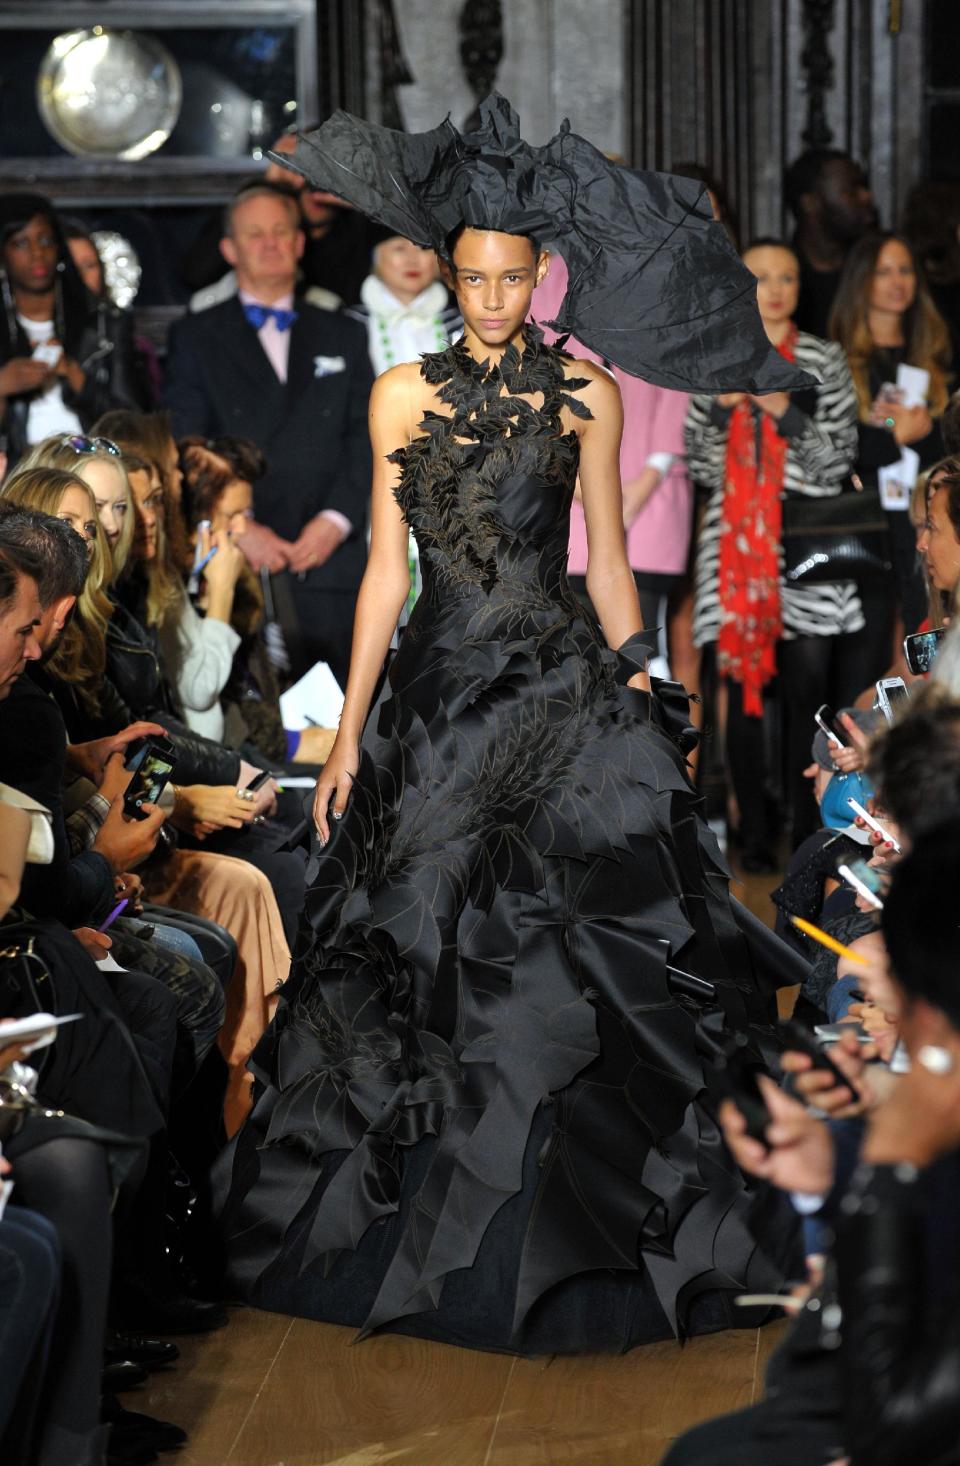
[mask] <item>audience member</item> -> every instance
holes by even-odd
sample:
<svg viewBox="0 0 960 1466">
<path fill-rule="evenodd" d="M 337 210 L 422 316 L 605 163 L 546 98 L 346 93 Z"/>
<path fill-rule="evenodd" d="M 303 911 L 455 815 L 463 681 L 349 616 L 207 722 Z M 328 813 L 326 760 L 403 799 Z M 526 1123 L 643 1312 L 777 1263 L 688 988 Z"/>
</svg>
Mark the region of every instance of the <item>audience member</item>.
<svg viewBox="0 0 960 1466">
<path fill-rule="evenodd" d="M 151 409 L 158 402 L 161 380 L 159 364 L 152 344 L 144 338 L 136 336 L 132 311 L 120 307 L 111 296 L 107 283 L 103 264 L 94 239 L 87 228 L 78 220 L 65 217 L 59 222 L 73 263 L 96 307 L 98 331 L 102 342 L 110 342 L 112 351 L 131 363 L 130 385 L 136 407 Z"/>
<path fill-rule="evenodd" d="M 692 516 L 692 490 L 684 465 L 683 425 L 688 401 L 686 394 L 657 388 L 614 367 L 623 400 L 624 424 L 620 456 L 624 526 L 630 563 L 638 589 L 645 628 L 660 631 L 660 653 L 667 659 L 667 598 L 678 583 L 687 566 Z M 567 287 L 567 271 L 561 256 L 553 254 L 547 278 L 534 291 L 530 315 L 538 324 L 555 319 Z M 572 506 L 568 566 L 571 587 L 586 600 L 587 533 L 583 509 L 578 497 Z M 595 354 L 575 341 L 567 348 L 574 354 L 598 361 Z M 547 339 L 555 340 L 558 333 L 546 328 Z"/>
<path fill-rule="evenodd" d="M 784 356 L 807 368 L 822 383 L 816 391 L 793 394 L 693 396 L 686 422 L 687 463 L 691 476 L 712 490 L 698 543 L 694 632 L 696 645 L 715 645 L 718 668 L 728 687 L 727 758 L 738 805 L 744 868 L 749 871 L 776 869 L 763 775 L 766 762 L 763 721 L 766 691 L 780 668 L 786 749 L 787 799 L 796 845 L 814 829 L 815 812 L 803 771 L 808 762 L 810 715 L 820 703 L 851 704 L 864 686 L 865 672 L 856 633 L 865 625 L 860 600 L 852 581 L 800 587 L 784 581 L 779 550 L 782 495 L 837 495 L 852 464 L 856 443 L 856 397 L 840 348 L 798 330 L 792 320 L 799 286 L 799 265 L 791 248 L 765 239 L 744 251 L 744 263 L 758 278 L 758 305 L 770 340 Z"/>
<path fill-rule="evenodd" d="M 845 260 L 853 244 L 878 222 L 870 186 L 862 167 L 847 154 L 831 148 L 805 152 L 790 165 L 784 177 L 784 198 L 797 224 L 792 244 L 800 265 L 800 288 L 795 316 L 799 329 L 816 337 L 827 338 L 830 314 Z"/>
<path fill-rule="evenodd" d="M 960 183 L 923 181 L 910 190 L 903 215 L 902 232 L 911 244 L 929 287 L 935 306 L 949 326 L 952 342 L 952 363 L 955 370 L 960 349 Z"/>
<path fill-rule="evenodd" d="M 859 442 L 856 469 L 863 486 L 875 488 L 878 484 L 889 525 L 900 610 L 907 632 L 915 631 L 925 615 L 924 587 L 918 571 L 915 535 L 909 517 L 909 495 L 918 474 L 944 455 L 938 419 L 946 407 L 950 346 L 948 329 L 935 308 L 908 243 L 896 234 L 870 234 L 859 241 L 849 253 L 830 317 L 830 335 L 845 351 L 856 389 L 859 408 Z M 889 638 L 891 602 L 886 585 L 868 603 L 869 622 Z M 911 396 L 899 379 L 907 366 L 926 374 L 925 382 Z"/>
<path fill-rule="evenodd" d="M 341 685 L 345 685 L 357 591 L 365 560 L 365 528 L 371 464 L 365 416 L 371 379 L 364 332 L 357 323 L 293 300 L 297 264 L 305 245 L 294 202 L 262 188 L 246 190 L 226 209 L 223 255 L 237 268 L 239 297 L 174 325 L 170 338 L 167 397 L 176 436 L 217 437 L 243 430 L 265 454 L 269 470 L 255 487 L 256 518 L 242 538 L 240 545 L 254 569 L 285 573 L 297 620 L 297 644 L 291 650 L 297 677 L 319 660 L 327 662 Z"/>
<path fill-rule="evenodd" d="M 462 328 L 460 316 L 439 276 L 439 266 L 436 254 L 382 228 L 372 254 L 372 268 L 362 284 L 359 304 L 348 309 L 345 314 L 364 325 L 367 331 L 369 356 L 376 377 L 396 364 L 417 360 L 422 354 L 442 350 Z"/>
<path fill-rule="evenodd" d="M 336 730 L 317 726 L 295 731 L 284 729 L 279 698 L 280 688 L 264 637 L 265 605 L 261 582 L 245 561 L 234 594 L 231 623 L 240 640 L 218 707 L 200 718 L 188 708 L 184 711 L 191 726 L 236 748 L 252 743 L 277 767 L 291 759 L 294 763 L 323 764 L 331 746 Z M 253 515 L 253 486 L 267 469 L 263 456 L 252 441 L 238 437 L 207 440 L 192 437 L 181 444 L 187 490 L 187 507 L 195 549 L 195 564 L 206 566 L 213 547 L 224 537 L 241 537 Z M 204 610 L 210 593 L 204 569 L 195 574 L 197 604 Z"/>
<path fill-rule="evenodd" d="M 111 406 L 132 403 L 137 395 L 133 382 L 132 347 L 128 337 L 110 336 L 106 315 L 86 290 L 70 255 L 56 211 L 49 201 L 38 195 L 15 193 L 0 196 L 0 287 L 3 297 L 4 330 L 0 350 L 0 425 L 7 438 L 8 462 L 15 463 L 27 446 L 55 433 L 83 432 L 97 416 Z"/>
<path fill-rule="evenodd" d="M 329 310 L 358 303 L 375 233 L 367 220 L 335 195 L 308 187 L 305 178 L 279 163 L 271 163 L 264 175 L 245 186 L 254 190 L 267 183 L 290 194 L 298 204 L 305 245 L 298 269 L 297 294 L 313 304 Z M 191 291 L 200 293 L 192 308 L 216 304 L 236 293 L 235 280 L 224 282 L 229 266 L 221 251 L 222 220 L 215 214 L 204 223 L 181 265 L 181 276 Z M 305 129 L 299 125 L 277 139 L 271 151 L 289 156 L 295 148 L 297 132 Z"/>
</svg>

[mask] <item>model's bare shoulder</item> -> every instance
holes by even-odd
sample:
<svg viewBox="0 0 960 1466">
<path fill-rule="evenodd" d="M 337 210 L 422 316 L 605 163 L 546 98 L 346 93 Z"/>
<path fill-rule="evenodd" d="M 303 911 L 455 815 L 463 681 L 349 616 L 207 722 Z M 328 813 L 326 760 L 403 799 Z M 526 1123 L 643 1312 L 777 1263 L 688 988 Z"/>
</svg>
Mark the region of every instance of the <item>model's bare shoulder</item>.
<svg viewBox="0 0 960 1466">
<path fill-rule="evenodd" d="M 588 408 L 594 420 L 610 417 L 619 420 L 622 415 L 622 408 L 620 388 L 613 374 L 603 366 L 588 359 L 574 358 L 564 361 L 564 371 L 567 381 L 576 380 L 582 381 L 584 385 L 571 390 L 570 394 Z"/>
</svg>

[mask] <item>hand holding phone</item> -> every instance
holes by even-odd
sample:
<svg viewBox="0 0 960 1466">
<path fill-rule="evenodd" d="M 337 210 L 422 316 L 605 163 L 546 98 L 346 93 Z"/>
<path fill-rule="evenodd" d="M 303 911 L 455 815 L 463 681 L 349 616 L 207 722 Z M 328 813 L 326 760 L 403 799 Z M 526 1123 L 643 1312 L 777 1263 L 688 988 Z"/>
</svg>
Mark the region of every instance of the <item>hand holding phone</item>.
<svg viewBox="0 0 960 1466">
<path fill-rule="evenodd" d="M 893 677 L 879 680 L 875 685 L 876 693 L 876 705 L 882 713 L 887 722 L 892 724 L 895 718 L 905 707 L 909 701 L 909 694 L 904 681 L 901 677 Z"/>
<path fill-rule="evenodd" d="M 882 886 L 879 871 L 864 860 L 860 859 L 838 866 L 838 873 L 870 907 L 876 910 L 883 910 L 884 903 L 879 893 Z"/>
<path fill-rule="evenodd" d="M 814 715 L 814 720 L 817 725 L 825 734 L 830 742 L 841 748 L 852 746 L 852 740 L 848 731 L 840 721 L 839 717 L 828 704 L 822 704 Z"/>
<path fill-rule="evenodd" d="M 857 800 L 851 797 L 847 802 L 857 816 L 886 843 L 890 844 L 896 853 L 901 853 L 901 846 L 891 833 L 886 830 Z"/>
<path fill-rule="evenodd" d="M 126 763 L 126 767 L 133 775 L 124 795 L 124 812 L 128 818 L 141 820 L 147 817 L 143 809 L 144 805 L 156 805 L 176 765 L 176 756 L 173 744 L 167 739 L 148 737 L 135 746 Z"/>
<path fill-rule="evenodd" d="M 923 676 L 929 673 L 940 649 L 941 643 L 946 634 L 946 629 L 941 627 L 927 631 L 914 633 L 905 637 L 903 643 L 904 654 L 908 670 L 915 676 Z"/>
</svg>

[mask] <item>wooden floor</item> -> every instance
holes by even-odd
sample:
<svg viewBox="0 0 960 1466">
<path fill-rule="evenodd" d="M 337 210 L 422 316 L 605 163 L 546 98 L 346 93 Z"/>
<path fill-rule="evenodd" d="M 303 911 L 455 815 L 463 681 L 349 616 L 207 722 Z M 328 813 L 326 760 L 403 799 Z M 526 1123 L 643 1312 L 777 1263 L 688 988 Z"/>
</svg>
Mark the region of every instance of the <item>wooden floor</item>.
<svg viewBox="0 0 960 1466">
<path fill-rule="evenodd" d="M 694 1339 L 682 1347 L 672 1342 L 646 1346 L 619 1358 L 592 1356 L 531 1360 L 479 1353 L 408 1338 L 384 1336 L 353 1344 L 351 1330 L 238 1308 L 226 1329 L 205 1337 L 180 1341 L 184 1355 L 176 1368 L 152 1377 L 149 1387 L 123 1396 L 126 1407 L 178 1422 L 190 1432 L 190 1443 L 173 1458 L 181 1466 L 428 1466 L 656 1466 L 673 1438 L 695 1422 L 750 1403 L 757 1396 L 766 1360 L 782 1331 L 782 1324 Z"/>
<path fill-rule="evenodd" d="M 182 1466 L 496 1466 L 657 1466 L 671 1441 L 694 1423 L 751 1403 L 759 1395 L 766 1359 L 783 1331 L 782 1324 L 694 1339 L 682 1347 L 673 1342 L 649 1345 L 618 1358 L 596 1356 L 527 1360 L 479 1353 L 407 1338 L 384 1336 L 354 1344 L 351 1330 L 237 1308 L 225 1330 L 181 1342 L 182 1359 L 176 1368 L 153 1376 L 146 1388 L 123 1396 L 126 1407 L 177 1422 L 191 1433 L 189 1444 L 173 1458 Z M 733 892 L 763 920 L 772 920 L 768 894 L 776 879 L 754 877 L 735 884 Z"/>
</svg>

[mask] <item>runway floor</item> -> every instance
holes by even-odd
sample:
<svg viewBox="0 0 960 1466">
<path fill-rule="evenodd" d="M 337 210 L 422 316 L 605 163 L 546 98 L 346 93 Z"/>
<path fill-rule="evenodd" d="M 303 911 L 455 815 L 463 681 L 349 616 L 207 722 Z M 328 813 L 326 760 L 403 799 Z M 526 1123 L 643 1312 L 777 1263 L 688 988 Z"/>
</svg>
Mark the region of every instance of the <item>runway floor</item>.
<svg viewBox="0 0 960 1466">
<path fill-rule="evenodd" d="M 181 1342 L 182 1358 L 176 1369 L 152 1376 L 147 1386 L 122 1397 L 126 1407 L 176 1422 L 190 1432 L 190 1442 L 175 1458 L 178 1466 L 572 1466 L 657 1466 L 670 1442 L 693 1423 L 750 1404 L 760 1393 L 766 1360 L 783 1331 L 783 1323 L 695 1339 L 682 1347 L 673 1342 L 649 1345 L 620 1358 L 601 1356 L 523 1360 L 469 1351 L 409 1338 L 382 1336 L 354 1345 L 351 1330 L 244 1309 L 234 1309 L 227 1329 Z M 777 879 L 757 876 L 734 885 L 735 893 L 765 921 L 773 919 L 768 894 Z M 790 1008 L 792 994 L 782 993 L 784 1011 Z"/>
<path fill-rule="evenodd" d="M 760 1389 L 765 1362 L 782 1331 L 782 1324 L 695 1339 L 682 1347 L 673 1342 L 649 1345 L 617 1358 L 598 1356 L 528 1360 L 479 1353 L 409 1338 L 384 1336 L 353 1345 L 351 1330 L 242 1309 L 232 1310 L 229 1326 L 210 1336 L 182 1341 L 183 1358 L 175 1370 L 153 1376 L 148 1388 L 123 1396 L 125 1406 L 176 1421 L 190 1431 L 190 1443 L 172 1459 L 182 1466 L 418 1466 L 656 1466 L 672 1439 L 693 1423 L 752 1402 Z"/>
</svg>

